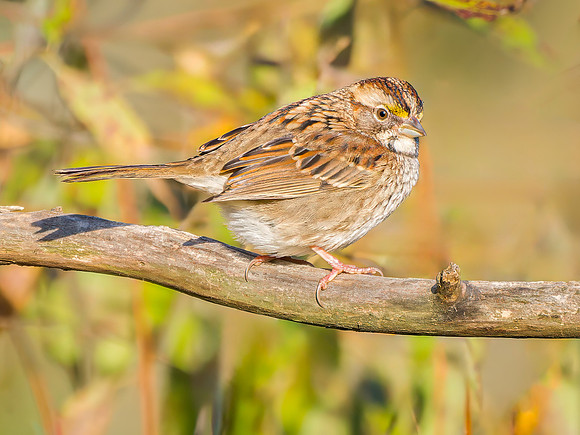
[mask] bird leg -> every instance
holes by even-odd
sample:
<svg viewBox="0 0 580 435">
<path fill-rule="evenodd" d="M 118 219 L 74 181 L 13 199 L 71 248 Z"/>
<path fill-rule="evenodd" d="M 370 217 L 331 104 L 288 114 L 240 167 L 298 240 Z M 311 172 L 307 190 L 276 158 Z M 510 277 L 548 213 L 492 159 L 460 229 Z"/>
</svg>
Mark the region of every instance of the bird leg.
<svg viewBox="0 0 580 435">
<path fill-rule="evenodd" d="M 378 274 L 383 276 L 382 270 L 372 267 L 361 268 L 353 265 L 345 264 L 332 255 L 321 248 L 316 246 L 312 246 L 311 249 L 329 264 L 332 268 L 331 272 L 322 278 L 319 282 L 316 291 L 316 301 L 320 307 L 324 307 L 320 302 L 319 296 L 321 291 L 326 289 L 329 283 L 341 273 L 360 274 Z"/>
</svg>

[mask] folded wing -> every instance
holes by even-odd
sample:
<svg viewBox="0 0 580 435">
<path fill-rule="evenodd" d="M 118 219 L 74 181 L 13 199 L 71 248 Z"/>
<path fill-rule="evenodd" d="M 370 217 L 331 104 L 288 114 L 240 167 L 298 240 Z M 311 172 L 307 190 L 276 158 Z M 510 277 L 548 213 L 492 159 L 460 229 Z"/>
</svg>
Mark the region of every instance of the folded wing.
<svg viewBox="0 0 580 435">
<path fill-rule="evenodd" d="M 380 176 L 376 162 L 389 153 L 381 144 L 370 138 L 355 132 L 346 131 L 320 132 L 283 136 L 256 147 L 227 162 L 223 167 L 222 174 L 228 176 L 223 192 L 208 199 L 207 201 L 255 200 L 288 199 L 334 189 L 364 189 L 374 184 Z"/>
</svg>

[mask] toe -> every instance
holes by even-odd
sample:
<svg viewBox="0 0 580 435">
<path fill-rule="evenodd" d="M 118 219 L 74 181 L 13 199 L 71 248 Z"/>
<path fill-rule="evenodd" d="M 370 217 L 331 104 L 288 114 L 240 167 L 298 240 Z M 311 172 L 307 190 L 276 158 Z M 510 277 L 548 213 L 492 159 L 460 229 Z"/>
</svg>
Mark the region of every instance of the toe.
<svg viewBox="0 0 580 435">
<path fill-rule="evenodd" d="M 276 257 L 265 255 L 259 255 L 252 259 L 245 270 L 244 275 L 245 281 L 248 282 L 249 273 L 251 269 L 255 266 L 257 266 L 266 262 L 276 259 Z"/>
<path fill-rule="evenodd" d="M 382 270 L 373 267 L 372 269 L 374 270 L 371 272 L 377 275 L 381 275 L 380 276 L 384 277 L 384 275 L 382 271 Z"/>
</svg>

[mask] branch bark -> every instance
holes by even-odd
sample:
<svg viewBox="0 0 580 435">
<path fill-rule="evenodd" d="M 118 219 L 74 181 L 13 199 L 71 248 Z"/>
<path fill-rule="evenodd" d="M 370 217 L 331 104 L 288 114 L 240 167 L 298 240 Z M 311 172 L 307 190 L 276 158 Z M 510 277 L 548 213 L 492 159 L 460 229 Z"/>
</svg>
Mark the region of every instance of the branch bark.
<svg viewBox="0 0 580 435">
<path fill-rule="evenodd" d="M 211 239 L 164 227 L 134 225 L 75 214 L 64 214 L 60 211 L 18 212 L 0 208 L 0 264 L 47 267 L 110 274 L 149 281 L 208 301 L 258 314 L 331 328 L 384 333 L 453 336 L 580 338 L 580 282 L 510 282 L 460 281 L 457 267 L 452 265 L 435 280 L 409 278 L 401 279 L 366 276 L 340 275 L 321 296 L 325 309 L 315 303 L 314 293 L 318 280 L 325 274 L 324 270 L 277 261 L 253 268 L 248 283 L 244 279 L 244 270 L 254 254 Z"/>
</svg>

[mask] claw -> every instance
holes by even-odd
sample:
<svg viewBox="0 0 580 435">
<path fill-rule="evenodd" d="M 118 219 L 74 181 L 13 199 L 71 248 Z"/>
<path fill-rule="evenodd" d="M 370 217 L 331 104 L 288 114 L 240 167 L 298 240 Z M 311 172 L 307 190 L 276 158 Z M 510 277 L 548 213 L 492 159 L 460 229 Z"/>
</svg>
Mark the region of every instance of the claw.
<svg viewBox="0 0 580 435">
<path fill-rule="evenodd" d="M 244 275 L 245 281 L 248 282 L 248 280 L 250 269 L 261 264 L 274 260 L 277 257 L 266 255 L 259 255 L 252 259 L 245 270 Z"/>
<path fill-rule="evenodd" d="M 272 256 L 268 255 L 259 255 L 251 260 L 246 269 L 244 275 L 246 282 L 248 282 L 249 273 L 252 268 L 261 264 L 275 260 L 281 260 L 290 262 L 295 264 L 306 265 L 313 267 L 311 263 L 305 260 L 299 259 L 294 258 L 289 256 L 279 257 Z"/>
<path fill-rule="evenodd" d="M 321 291 L 326 289 L 328 285 L 336 276 L 342 272 L 343 271 L 339 268 L 335 268 L 333 267 L 332 271 L 321 279 L 319 282 L 317 287 L 315 296 L 317 304 L 322 308 L 324 308 L 324 307 L 320 301 L 320 293 Z"/>
<path fill-rule="evenodd" d="M 325 308 L 320 301 L 320 292 L 326 289 L 329 283 L 341 273 L 360 274 L 377 274 L 384 277 L 383 273 L 380 269 L 373 267 L 362 268 L 352 265 L 345 264 L 321 248 L 315 246 L 310 248 L 333 267 L 332 268 L 331 272 L 322 278 L 319 282 L 317 287 L 315 296 L 317 304 L 322 308 Z"/>
</svg>

